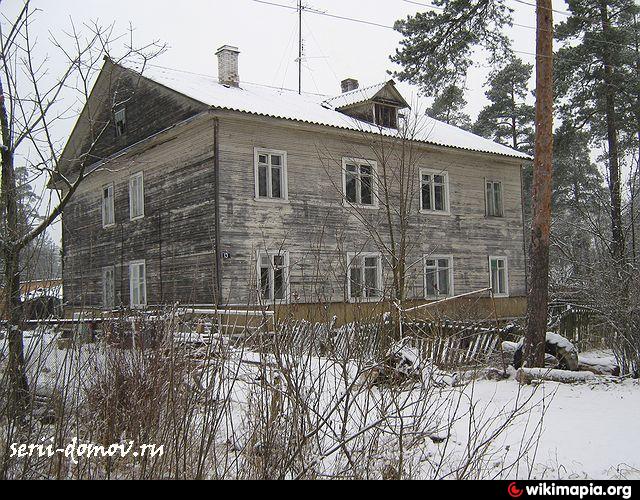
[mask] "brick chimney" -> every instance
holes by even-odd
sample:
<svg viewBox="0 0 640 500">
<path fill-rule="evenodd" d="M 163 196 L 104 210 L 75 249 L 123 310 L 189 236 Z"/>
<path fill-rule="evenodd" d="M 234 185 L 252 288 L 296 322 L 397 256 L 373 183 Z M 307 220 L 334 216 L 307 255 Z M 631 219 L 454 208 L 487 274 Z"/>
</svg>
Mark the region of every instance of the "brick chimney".
<svg viewBox="0 0 640 500">
<path fill-rule="evenodd" d="M 343 80 L 341 83 L 342 93 L 350 92 L 351 91 L 356 90 L 359 88 L 359 84 L 358 80 L 351 78 L 350 78 Z"/>
<path fill-rule="evenodd" d="M 216 53 L 218 60 L 218 67 L 219 83 L 235 87 L 239 87 L 238 57 L 240 53 L 237 47 L 225 45 L 220 47 Z"/>
</svg>

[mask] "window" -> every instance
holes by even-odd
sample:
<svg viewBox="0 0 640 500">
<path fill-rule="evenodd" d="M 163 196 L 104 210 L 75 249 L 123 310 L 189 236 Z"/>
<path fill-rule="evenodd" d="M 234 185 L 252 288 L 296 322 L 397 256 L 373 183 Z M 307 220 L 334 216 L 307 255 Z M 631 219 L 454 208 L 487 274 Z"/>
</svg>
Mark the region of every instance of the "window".
<svg viewBox="0 0 640 500">
<path fill-rule="evenodd" d="M 376 184 L 376 163 L 368 160 L 347 159 L 343 159 L 343 183 L 345 203 L 367 207 L 377 208 L 378 204 Z"/>
<path fill-rule="evenodd" d="M 259 252 L 258 257 L 258 274 L 260 298 L 264 301 L 270 302 L 277 301 L 287 301 L 289 296 L 288 272 L 289 264 L 288 252 L 276 253 Z"/>
<path fill-rule="evenodd" d="M 375 110 L 375 124 L 382 127 L 391 128 L 397 129 L 397 108 L 394 107 L 376 103 L 374 106 Z"/>
<path fill-rule="evenodd" d="M 127 127 L 126 126 L 126 111 L 124 107 L 120 109 L 115 111 L 114 114 L 114 118 L 116 137 L 120 137 L 126 134 Z"/>
<path fill-rule="evenodd" d="M 509 295 L 508 278 L 508 269 L 507 258 L 503 257 L 489 257 L 490 267 L 490 285 L 493 291 L 494 296 L 501 296 L 505 297 Z"/>
<path fill-rule="evenodd" d="M 103 282 L 103 307 L 106 309 L 111 309 L 115 307 L 115 270 L 113 266 L 103 268 L 103 274 L 102 272 Z"/>
<path fill-rule="evenodd" d="M 449 188 L 448 173 L 444 171 L 439 171 L 424 169 L 420 169 L 421 185 L 421 212 L 436 212 L 449 213 Z"/>
<path fill-rule="evenodd" d="M 437 256 L 427 255 L 425 258 L 425 297 L 430 298 L 437 298 L 443 296 L 453 296 L 453 258 L 450 256 Z"/>
<path fill-rule="evenodd" d="M 115 224 L 114 203 L 114 186 L 115 185 L 111 184 L 103 187 L 102 196 L 102 209 L 103 227 L 107 227 L 111 226 Z"/>
<path fill-rule="evenodd" d="M 492 217 L 503 217 L 502 189 L 502 183 L 498 181 L 486 181 L 486 215 Z"/>
<path fill-rule="evenodd" d="M 380 254 L 376 253 L 363 253 L 357 254 L 351 253 L 347 255 L 348 264 L 347 268 L 348 298 L 351 300 L 375 300 L 383 297 L 382 271 L 382 263 Z"/>
<path fill-rule="evenodd" d="M 146 282 L 146 268 L 145 261 L 131 262 L 129 266 L 130 290 L 130 303 L 132 308 L 139 308 L 147 305 Z"/>
<path fill-rule="evenodd" d="M 130 219 L 133 220 L 144 217 L 144 182 L 143 173 L 140 172 L 130 177 L 129 189 L 130 207 Z"/>
<path fill-rule="evenodd" d="M 287 157 L 286 152 L 255 149 L 255 198 L 261 200 L 288 200 L 287 172 Z"/>
</svg>

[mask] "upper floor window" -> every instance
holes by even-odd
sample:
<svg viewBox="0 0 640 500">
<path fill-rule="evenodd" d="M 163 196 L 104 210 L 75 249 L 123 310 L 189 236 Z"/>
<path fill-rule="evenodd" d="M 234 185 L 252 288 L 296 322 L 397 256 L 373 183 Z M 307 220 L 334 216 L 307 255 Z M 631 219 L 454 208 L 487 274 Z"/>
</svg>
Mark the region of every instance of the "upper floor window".
<svg viewBox="0 0 640 500">
<path fill-rule="evenodd" d="M 131 262 L 129 266 L 130 296 L 130 304 L 132 308 L 137 308 L 147 306 L 146 277 L 146 264 L 144 260 L 141 261 Z"/>
<path fill-rule="evenodd" d="M 135 220 L 144 217 L 145 213 L 144 206 L 144 179 L 143 172 L 136 173 L 130 177 L 129 188 L 130 212 L 130 219 Z"/>
<path fill-rule="evenodd" d="M 494 296 L 501 297 L 499 296 L 505 297 L 509 295 L 508 276 L 508 265 L 507 258 L 503 257 L 489 257 L 490 271 L 490 286 L 492 289 Z"/>
<path fill-rule="evenodd" d="M 382 127 L 391 128 L 397 129 L 397 108 L 395 107 L 377 103 L 374 104 L 375 112 L 375 124 Z"/>
<path fill-rule="evenodd" d="M 259 290 L 260 296 L 263 301 L 271 302 L 276 301 L 287 301 L 289 294 L 288 274 L 289 260 L 288 252 L 275 253 L 263 252 L 258 252 L 258 268 Z"/>
<path fill-rule="evenodd" d="M 437 298 L 443 296 L 453 296 L 453 258 L 450 256 L 435 256 L 429 255 L 425 257 L 425 296 L 428 298 Z"/>
<path fill-rule="evenodd" d="M 378 200 L 376 194 L 376 163 L 368 160 L 347 159 L 343 159 L 343 185 L 345 201 L 350 204 L 374 208 L 378 206 Z"/>
<path fill-rule="evenodd" d="M 103 287 L 103 307 L 106 309 L 110 309 L 114 308 L 115 304 L 115 270 L 113 266 L 103 268 L 103 274 L 102 272 L 103 280 L 102 279 Z"/>
<path fill-rule="evenodd" d="M 269 150 L 255 149 L 255 198 L 261 200 L 288 200 L 287 168 L 287 156 L 285 151 L 275 151 Z"/>
<path fill-rule="evenodd" d="M 127 129 L 126 116 L 126 112 L 125 108 L 121 108 L 114 112 L 114 118 L 116 137 L 121 137 L 126 133 Z"/>
<path fill-rule="evenodd" d="M 445 213 L 449 212 L 449 184 L 448 173 L 444 171 L 420 169 L 421 185 L 421 212 L 441 212 Z"/>
<path fill-rule="evenodd" d="M 383 297 L 382 268 L 382 261 L 380 253 L 349 253 L 347 256 L 347 286 L 348 298 L 351 300 L 376 300 Z"/>
<path fill-rule="evenodd" d="M 503 211 L 502 184 L 500 181 L 494 181 L 488 180 L 485 182 L 486 186 L 486 215 L 492 217 L 503 217 Z"/>
<path fill-rule="evenodd" d="M 102 213 L 103 227 L 107 227 L 111 226 L 115 224 L 114 199 L 114 184 L 110 184 L 103 187 L 102 194 Z"/>
</svg>

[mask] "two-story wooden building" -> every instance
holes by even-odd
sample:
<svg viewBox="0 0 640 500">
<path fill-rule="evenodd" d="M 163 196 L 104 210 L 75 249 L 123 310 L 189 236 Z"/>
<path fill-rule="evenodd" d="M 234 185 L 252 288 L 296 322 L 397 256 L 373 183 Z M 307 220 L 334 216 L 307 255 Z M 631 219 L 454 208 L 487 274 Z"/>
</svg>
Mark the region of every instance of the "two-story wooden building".
<svg viewBox="0 0 640 500">
<path fill-rule="evenodd" d="M 284 305 L 293 310 L 320 303 L 329 315 L 351 303 L 378 302 L 391 294 L 395 249 L 404 247 L 407 298 L 426 301 L 492 287 L 505 315 L 521 313 L 526 285 L 520 170 L 527 155 L 425 116 L 418 121 L 392 81 L 362 88 L 352 78 L 341 83 L 343 92 L 335 97 L 304 94 L 239 81 L 237 48 L 225 46 L 218 51 L 219 79 L 150 66 L 140 73 L 107 60 L 66 147 L 58 171 L 72 180 L 83 165 L 88 175 L 63 213 L 63 260 L 64 302 L 69 310 L 86 309 L 142 308 L 169 304 L 234 306 Z M 397 235 L 402 234 L 404 245 L 398 248 Z"/>
</svg>

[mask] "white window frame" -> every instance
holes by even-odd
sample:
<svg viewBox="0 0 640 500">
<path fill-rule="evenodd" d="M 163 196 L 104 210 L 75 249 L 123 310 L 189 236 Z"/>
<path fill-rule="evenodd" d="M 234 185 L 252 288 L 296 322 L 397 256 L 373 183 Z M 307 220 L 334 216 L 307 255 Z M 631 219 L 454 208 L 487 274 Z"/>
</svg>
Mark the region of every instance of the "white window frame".
<svg viewBox="0 0 640 500">
<path fill-rule="evenodd" d="M 290 302 L 291 293 L 290 280 L 290 259 L 288 251 L 267 251 L 257 250 L 256 255 L 257 261 L 256 266 L 257 286 L 256 288 L 259 302 L 267 304 L 286 304 Z M 277 256 L 282 256 L 284 261 L 283 269 L 284 285 L 284 299 L 274 299 L 275 291 L 275 268 L 273 264 L 273 258 Z M 261 272 L 262 258 L 266 256 L 269 258 L 270 263 L 269 278 L 270 285 L 269 298 L 265 299 L 262 295 Z"/>
<path fill-rule="evenodd" d="M 106 266 L 108 267 L 103 267 L 102 272 L 103 306 L 104 310 L 110 310 L 114 308 L 116 303 L 115 292 L 115 266 Z M 110 304 L 107 296 L 109 292 L 107 287 L 108 285 L 107 274 L 111 272 L 112 279 L 110 292 L 112 299 Z"/>
<path fill-rule="evenodd" d="M 130 176 L 129 181 L 129 200 L 130 216 L 130 220 L 133 221 L 141 219 L 145 217 L 145 199 L 144 178 L 144 174 L 142 171 L 134 174 Z M 134 206 L 133 201 L 134 197 L 133 188 L 133 183 L 134 179 L 139 179 L 139 182 L 141 198 L 139 201 L 139 206 L 141 209 L 141 213 L 137 214 L 134 214 Z"/>
<path fill-rule="evenodd" d="M 496 218 L 500 218 L 504 217 L 505 212 L 504 203 L 504 183 L 500 180 L 496 180 L 488 178 L 485 178 L 484 185 L 485 209 L 485 213 L 486 217 Z M 487 184 L 492 182 L 492 186 L 496 184 L 500 184 L 500 198 L 501 210 L 499 215 L 489 214 L 489 199 L 487 195 Z M 494 187 L 492 188 L 492 198 L 494 198 L 493 191 L 494 193 Z"/>
<path fill-rule="evenodd" d="M 508 258 L 505 256 L 489 256 L 489 286 L 493 291 L 493 286 L 492 265 L 493 261 L 499 260 L 504 261 L 505 271 L 505 289 L 504 293 L 493 293 L 493 297 L 509 297 L 509 267 Z"/>
<path fill-rule="evenodd" d="M 258 148 L 254 148 L 254 201 L 280 203 L 286 203 L 289 201 L 288 192 L 288 160 L 286 151 L 272 149 Z M 282 197 L 276 199 L 272 195 L 272 169 L 270 164 L 267 173 L 267 190 L 268 194 L 265 198 L 260 196 L 259 185 L 259 168 L 260 164 L 259 159 L 259 155 L 276 155 L 282 157 L 282 184 L 281 182 Z"/>
<path fill-rule="evenodd" d="M 376 161 L 359 158 L 350 158 L 346 157 L 342 159 L 342 175 L 343 197 L 343 205 L 347 207 L 354 207 L 366 209 L 379 209 L 378 186 L 378 180 L 377 163 Z M 361 198 L 362 194 L 360 177 L 361 179 L 360 168 L 362 166 L 367 166 L 372 168 L 372 204 L 361 204 Z M 356 186 L 356 202 L 350 202 L 347 198 L 347 165 L 354 164 L 358 167 L 358 180 Z"/>
<path fill-rule="evenodd" d="M 378 252 L 349 252 L 347 255 L 347 269 L 346 273 L 347 289 L 347 297 L 350 302 L 379 302 L 385 299 L 385 294 L 383 278 L 382 258 L 382 254 Z M 352 264 L 355 259 L 362 259 L 362 274 L 361 279 L 363 284 L 365 281 L 365 272 L 364 259 L 374 257 L 377 259 L 377 279 L 380 295 L 371 297 L 353 297 L 351 287 L 351 272 Z"/>
<path fill-rule="evenodd" d="M 102 218 L 103 228 L 107 228 L 115 226 L 115 187 L 114 183 L 110 183 L 103 186 L 101 192 Z M 106 189 L 110 190 L 110 197 L 105 199 L 104 194 Z M 111 221 L 107 221 L 107 216 L 110 212 L 111 217 Z M 109 201 L 108 207 L 107 205 L 107 201 Z"/>
<path fill-rule="evenodd" d="M 121 137 L 125 135 L 127 130 L 126 110 L 125 106 L 121 108 L 114 111 L 114 120 L 115 132 L 117 138 Z M 118 124 L 122 120 L 124 126 L 122 131 L 118 125 Z"/>
<path fill-rule="evenodd" d="M 146 260 L 139 260 L 137 261 L 133 261 L 129 263 L 129 278 L 130 300 L 130 307 L 133 309 L 146 307 L 148 302 L 147 295 L 147 279 Z M 144 301 L 138 301 L 138 303 L 134 303 L 134 275 L 133 271 L 134 267 L 138 267 L 142 265 L 144 268 L 144 279 L 140 284 L 140 280 L 139 273 L 137 276 L 138 280 L 137 287 L 143 286 L 144 294 Z"/>
<path fill-rule="evenodd" d="M 451 215 L 450 204 L 450 183 L 448 171 L 428 168 L 421 168 L 419 172 L 420 207 L 420 214 L 441 215 Z M 445 204 L 444 210 L 428 209 L 423 209 L 423 192 L 422 188 L 424 175 L 429 175 L 432 177 L 431 184 L 431 198 L 434 208 L 435 206 L 435 187 L 434 176 L 436 175 L 444 177 Z"/>
<path fill-rule="evenodd" d="M 442 255 L 424 254 L 423 259 L 424 285 L 424 297 L 427 299 L 435 299 L 451 297 L 455 296 L 454 271 L 454 259 L 452 255 Z M 438 288 L 440 288 L 439 277 L 440 279 L 438 261 L 447 259 L 449 263 L 448 267 L 449 275 L 449 293 L 445 294 L 441 293 L 433 295 L 428 295 L 427 274 L 428 276 L 427 261 L 432 260 L 436 260 L 436 274 L 438 282 L 437 281 Z"/>
</svg>

